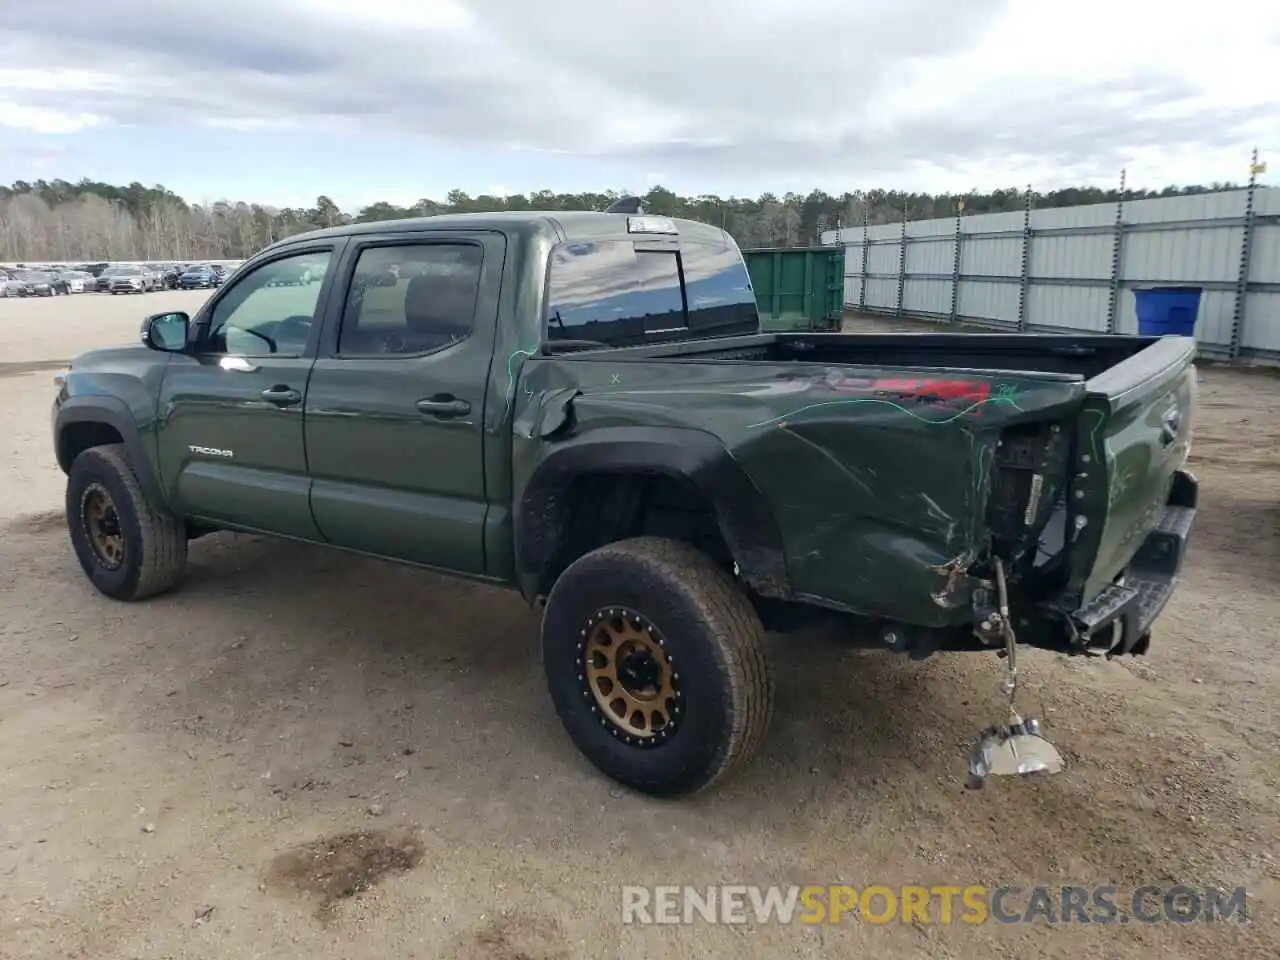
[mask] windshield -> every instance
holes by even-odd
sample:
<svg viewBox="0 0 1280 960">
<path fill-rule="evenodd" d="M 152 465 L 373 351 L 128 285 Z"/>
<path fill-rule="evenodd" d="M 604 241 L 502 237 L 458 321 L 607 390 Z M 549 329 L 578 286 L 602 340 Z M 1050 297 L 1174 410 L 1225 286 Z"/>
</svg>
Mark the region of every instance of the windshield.
<svg viewBox="0 0 1280 960">
<path fill-rule="evenodd" d="M 141 275 L 142 271 L 136 267 L 122 267 L 117 269 L 116 274 L 118 276 L 134 276 Z"/>
</svg>

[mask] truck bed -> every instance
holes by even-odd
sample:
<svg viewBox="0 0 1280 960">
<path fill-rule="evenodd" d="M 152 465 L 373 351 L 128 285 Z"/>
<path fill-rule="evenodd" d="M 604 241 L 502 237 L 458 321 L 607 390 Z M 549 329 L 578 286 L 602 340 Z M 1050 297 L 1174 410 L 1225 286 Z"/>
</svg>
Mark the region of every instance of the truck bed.
<svg viewBox="0 0 1280 960">
<path fill-rule="evenodd" d="M 1188 447 L 1195 385 L 1190 338 L 929 333 L 842 334 L 780 333 L 596 349 L 532 357 L 523 369 L 524 394 L 539 401 L 517 411 L 516 437 L 555 443 L 636 422 L 714 434 L 771 506 L 784 543 L 786 567 L 803 600 L 862 614 L 940 626 L 970 617 L 970 597 L 958 587 L 968 577 L 989 578 L 988 558 L 999 555 L 1027 595 L 1069 606 L 1085 605 L 1115 586 L 1161 518 Z"/>
<path fill-rule="evenodd" d="M 1088 380 L 1128 360 L 1156 342 L 1160 338 L 1037 334 L 967 333 L 836 333 L 804 334 L 780 333 L 610 349 L 609 356 L 624 359 L 740 360 L 861 365 L 871 367 L 914 367 L 936 369 L 961 369 L 1061 375 Z M 599 351 L 591 350 L 563 356 L 599 357 Z"/>
</svg>

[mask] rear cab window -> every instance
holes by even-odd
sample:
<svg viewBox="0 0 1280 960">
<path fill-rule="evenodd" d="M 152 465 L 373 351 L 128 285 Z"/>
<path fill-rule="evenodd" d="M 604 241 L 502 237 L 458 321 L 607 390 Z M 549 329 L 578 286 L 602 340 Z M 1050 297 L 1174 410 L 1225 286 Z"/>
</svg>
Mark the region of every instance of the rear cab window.
<svg viewBox="0 0 1280 960">
<path fill-rule="evenodd" d="M 629 346 L 757 333 L 759 320 L 748 272 L 737 248 L 728 243 L 682 241 L 678 244 L 656 245 L 650 241 L 612 240 L 562 243 L 552 253 L 549 266 L 546 327 L 548 341 L 585 341 L 606 346 Z"/>
</svg>

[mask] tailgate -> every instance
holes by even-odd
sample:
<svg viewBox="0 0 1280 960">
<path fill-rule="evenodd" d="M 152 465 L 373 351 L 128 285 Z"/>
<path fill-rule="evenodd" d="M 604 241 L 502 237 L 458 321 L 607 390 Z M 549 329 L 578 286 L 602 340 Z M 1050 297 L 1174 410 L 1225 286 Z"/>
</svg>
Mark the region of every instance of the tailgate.
<svg viewBox="0 0 1280 960">
<path fill-rule="evenodd" d="M 1163 522 L 1173 483 L 1189 452 L 1196 390 L 1195 341 L 1186 337 L 1165 337 L 1089 381 L 1077 455 L 1079 512 L 1084 521 L 1076 546 L 1085 548 L 1072 558 L 1083 580 L 1084 600 L 1091 600 L 1120 576 L 1150 535 Z"/>
</svg>

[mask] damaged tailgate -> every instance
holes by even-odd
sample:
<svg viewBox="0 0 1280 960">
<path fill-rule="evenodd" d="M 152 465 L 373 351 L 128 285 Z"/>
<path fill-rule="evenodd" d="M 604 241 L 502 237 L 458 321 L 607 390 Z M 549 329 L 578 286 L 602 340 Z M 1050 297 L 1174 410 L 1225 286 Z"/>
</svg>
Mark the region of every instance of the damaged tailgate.
<svg viewBox="0 0 1280 960">
<path fill-rule="evenodd" d="M 1145 633 L 1172 593 L 1195 512 L 1197 483 L 1183 468 L 1190 449 L 1197 384 L 1194 362 L 1195 342 L 1191 338 L 1166 337 L 1089 381 L 1078 433 L 1073 512 L 1077 534 L 1071 550 L 1072 583 L 1083 605 L 1074 617 L 1085 635 L 1123 626 L 1123 650 L 1145 645 Z M 1113 631 L 1106 631 L 1105 645 L 1112 645 Z"/>
</svg>

